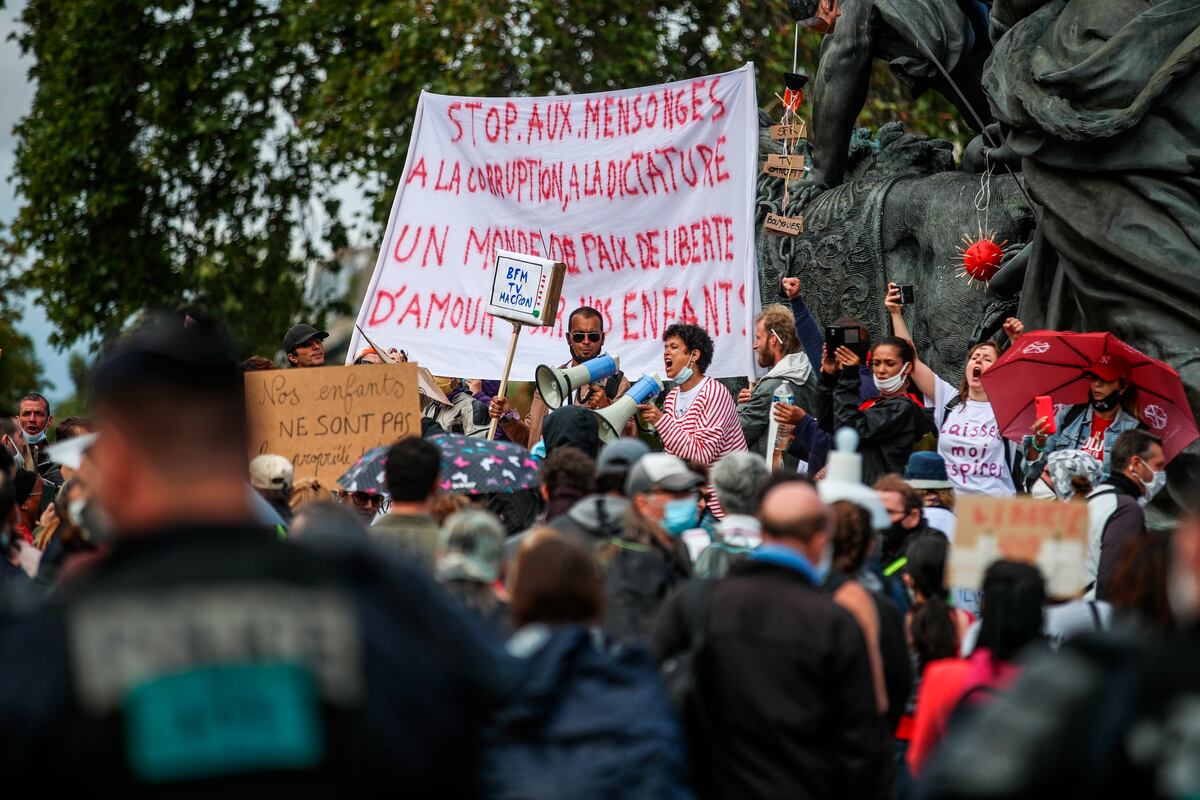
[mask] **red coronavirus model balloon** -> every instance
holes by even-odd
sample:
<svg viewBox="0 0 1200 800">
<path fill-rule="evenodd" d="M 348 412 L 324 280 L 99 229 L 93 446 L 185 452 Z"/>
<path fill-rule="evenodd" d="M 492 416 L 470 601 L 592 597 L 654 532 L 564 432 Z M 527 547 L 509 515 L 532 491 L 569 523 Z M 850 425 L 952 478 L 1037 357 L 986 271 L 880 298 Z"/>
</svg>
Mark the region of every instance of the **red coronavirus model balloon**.
<svg viewBox="0 0 1200 800">
<path fill-rule="evenodd" d="M 960 277 L 967 277 L 969 281 L 980 280 L 986 284 L 1000 269 L 1006 241 L 998 244 L 994 241 L 995 232 L 990 232 L 985 237 L 981 229 L 978 237 L 973 240 L 967 236 L 963 236 L 964 247 L 959 248 L 961 268 Z"/>
</svg>

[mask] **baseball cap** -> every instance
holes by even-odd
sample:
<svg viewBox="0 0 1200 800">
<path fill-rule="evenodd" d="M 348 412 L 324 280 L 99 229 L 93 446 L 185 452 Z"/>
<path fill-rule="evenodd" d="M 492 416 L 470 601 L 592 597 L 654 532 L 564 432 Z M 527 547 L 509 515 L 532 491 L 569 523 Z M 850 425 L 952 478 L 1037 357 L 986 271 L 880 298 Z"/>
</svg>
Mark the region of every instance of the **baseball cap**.
<svg viewBox="0 0 1200 800">
<path fill-rule="evenodd" d="M 318 338 L 322 341 L 330 335 L 325 331 L 320 331 L 308 324 L 302 323 L 294 326 L 288 331 L 283 340 L 283 351 L 285 354 L 290 353 L 297 346 L 313 338 Z"/>
<path fill-rule="evenodd" d="M 266 490 L 275 489 L 290 489 L 293 482 L 293 467 L 290 461 L 281 455 L 271 454 L 264 454 L 256 457 L 250 461 L 250 483 L 254 488 Z"/>
<path fill-rule="evenodd" d="M 651 452 L 649 446 L 640 439 L 626 437 L 617 440 L 607 445 L 601 450 L 597 462 L 597 475 L 601 476 L 627 473 L 639 460 Z"/>
<path fill-rule="evenodd" d="M 630 470 L 626 482 L 626 495 L 631 497 L 658 489 L 670 492 L 681 492 L 701 486 L 705 482 L 700 476 L 690 470 L 682 460 L 675 456 L 665 453 L 649 453 L 642 457 Z"/>
<path fill-rule="evenodd" d="M 450 516 L 440 533 L 436 576 L 438 581 L 469 580 L 490 584 L 497 580 L 503 555 L 504 530 L 499 521 L 490 513 L 476 510 L 468 510 Z"/>
<path fill-rule="evenodd" d="M 944 460 L 938 453 L 927 451 L 916 451 L 910 456 L 904 476 L 904 480 L 914 489 L 923 490 L 928 489 L 932 490 L 953 488 L 953 484 L 949 481 Z"/>
<path fill-rule="evenodd" d="M 1110 382 L 1129 377 L 1129 369 L 1128 362 L 1120 355 L 1113 353 L 1105 353 L 1085 370 L 1085 374 L 1093 374 L 1103 381 Z"/>
</svg>

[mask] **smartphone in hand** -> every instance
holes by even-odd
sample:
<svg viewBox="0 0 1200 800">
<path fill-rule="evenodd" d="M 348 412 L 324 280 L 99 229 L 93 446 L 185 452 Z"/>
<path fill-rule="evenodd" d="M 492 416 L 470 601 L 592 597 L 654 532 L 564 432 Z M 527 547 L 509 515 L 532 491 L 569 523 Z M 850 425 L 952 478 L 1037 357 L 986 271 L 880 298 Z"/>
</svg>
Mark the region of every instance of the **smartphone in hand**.
<svg viewBox="0 0 1200 800">
<path fill-rule="evenodd" d="M 900 303 L 903 305 L 912 305 L 915 301 L 915 289 L 913 284 L 901 284 L 896 286 L 900 293 Z"/>
<path fill-rule="evenodd" d="M 1035 397 L 1035 420 L 1044 418 L 1048 420 L 1048 427 L 1046 431 L 1047 435 L 1056 433 L 1056 423 L 1054 405 L 1051 397 L 1046 395 Z"/>
</svg>

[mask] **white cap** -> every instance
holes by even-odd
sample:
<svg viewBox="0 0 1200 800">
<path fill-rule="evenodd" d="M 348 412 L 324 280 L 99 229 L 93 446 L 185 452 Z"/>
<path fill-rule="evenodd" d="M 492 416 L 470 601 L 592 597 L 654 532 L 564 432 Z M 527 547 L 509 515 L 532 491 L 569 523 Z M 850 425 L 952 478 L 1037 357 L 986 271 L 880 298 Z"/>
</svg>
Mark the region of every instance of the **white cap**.
<svg viewBox="0 0 1200 800">
<path fill-rule="evenodd" d="M 871 526 L 879 531 L 890 527 L 890 520 L 887 511 L 877 493 L 861 482 L 862 468 L 862 457 L 856 450 L 860 437 L 853 429 L 843 427 L 835 435 L 836 450 L 829 453 L 826 469 L 826 477 L 817 484 L 819 497 L 826 505 L 843 500 L 853 503 L 868 511 L 871 516 Z"/>
<path fill-rule="evenodd" d="M 254 488 L 266 490 L 275 489 L 291 490 L 293 482 L 293 467 L 290 461 L 281 455 L 265 454 L 255 457 L 250 463 L 250 483 Z"/>
</svg>

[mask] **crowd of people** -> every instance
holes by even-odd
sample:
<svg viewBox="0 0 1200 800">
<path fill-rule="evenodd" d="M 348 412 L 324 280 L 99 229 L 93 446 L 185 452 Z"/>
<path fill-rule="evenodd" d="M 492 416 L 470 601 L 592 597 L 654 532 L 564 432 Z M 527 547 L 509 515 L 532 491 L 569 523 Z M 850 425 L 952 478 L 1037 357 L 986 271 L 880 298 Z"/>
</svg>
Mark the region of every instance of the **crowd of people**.
<svg viewBox="0 0 1200 800">
<path fill-rule="evenodd" d="M 225 791 L 311 795 L 392 788 L 422 796 L 732 798 L 1186 797 L 1200 793 L 1194 704 L 1200 690 L 1200 523 L 1187 506 L 1174 531 L 1148 530 L 1144 508 L 1165 483 L 1163 444 L 1139 422 L 1130 372 L 1116 359 L 1089 368 L 1090 402 L 1037 420 L 1023 444 L 1003 438 L 981 377 L 1025 331 L 1016 318 L 1004 325 L 1007 341 L 974 344 L 957 387 L 921 362 L 905 323 L 899 287 L 889 286 L 885 337 L 846 317 L 833 326 L 855 334 L 831 348 L 792 277 L 781 286 L 790 303 L 765 307 L 754 320 L 754 350 L 764 377 L 739 391 L 707 374 L 716 346 L 702 326 L 678 323 L 663 332 L 665 392 L 639 406 L 618 440 L 603 443 L 597 416 L 631 387 L 621 372 L 573 391 L 557 409 L 535 393 L 525 414 L 489 380 L 437 378 L 441 398 L 423 397 L 423 431 L 388 445 L 379 487 L 321 485 L 278 453 L 247 458 L 242 370 L 279 368 L 261 356 L 239 364 L 221 327 L 205 319 L 155 321 L 101 356 L 92 374 L 90 415 L 55 422 L 48 399 L 32 393 L 0 418 L 0 664 L 0 766 L 10 786 L 57 790 L 86 779 L 99 792 L 210 794 Z M 1087 591 L 1056 598 L 1036 565 L 1000 559 L 987 566 L 981 587 L 951 585 L 958 497 L 1020 495 L 1088 506 Z M 458 494 L 442 489 L 447 433 L 482 439 L 494 419 L 502 439 L 535 455 L 539 487 Z M 605 354 L 603 315 L 581 307 L 567 319 L 567 367 Z M 327 332 L 297 324 L 283 339 L 287 368 L 321 368 Z M 407 361 L 407 352 L 365 349 L 354 363 Z"/>
</svg>

